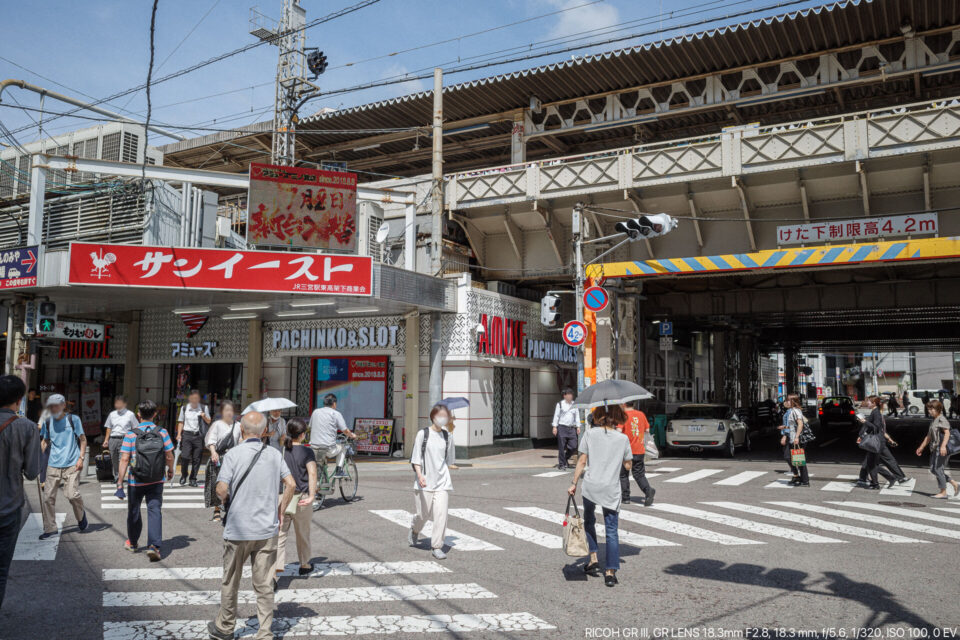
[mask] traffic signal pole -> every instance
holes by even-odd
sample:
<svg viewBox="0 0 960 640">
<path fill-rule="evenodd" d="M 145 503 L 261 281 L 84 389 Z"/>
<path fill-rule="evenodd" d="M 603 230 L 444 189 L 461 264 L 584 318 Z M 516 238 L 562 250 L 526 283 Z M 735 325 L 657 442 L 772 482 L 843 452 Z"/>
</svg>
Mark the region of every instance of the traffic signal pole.
<svg viewBox="0 0 960 640">
<path fill-rule="evenodd" d="M 574 263 L 576 320 L 583 322 L 584 318 L 583 296 L 584 290 L 584 275 L 582 251 L 583 229 L 583 203 L 577 202 L 573 209 L 572 223 L 575 265 Z M 578 394 L 584 390 L 584 348 L 582 346 L 576 349 L 577 357 L 577 388 Z"/>
</svg>

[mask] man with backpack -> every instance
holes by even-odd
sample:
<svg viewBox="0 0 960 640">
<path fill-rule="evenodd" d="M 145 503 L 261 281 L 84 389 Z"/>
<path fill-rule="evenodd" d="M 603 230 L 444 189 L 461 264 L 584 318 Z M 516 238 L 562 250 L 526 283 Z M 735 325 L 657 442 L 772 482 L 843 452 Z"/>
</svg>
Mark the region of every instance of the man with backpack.
<svg viewBox="0 0 960 640">
<path fill-rule="evenodd" d="M 78 416 L 65 412 L 66 400 L 62 394 L 52 394 L 45 404 L 51 415 L 43 421 L 40 432 L 43 448 L 50 451 L 46 472 L 41 509 L 44 532 L 39 536 L 42 540 L 56 535 L 58 531 L 55 508 L 58 488 L 63 487 L 63 492 L 69 501 L 81 532 L 87 530 L 88 522 L 79 488 L 80 475 L 86 450 L 86 440 L 81 422 Z"/>
<path fill-rule="evenodd" d="M 148 516 L 147 555 L 152 563 L 161 559 L 160 548 L 162 537 L 162 504 L 163 484 L 165 479 L 172 480 L 174 476 L 174 445 L 166 430 L 153 422 L 158 409 L 152 400 L 144 400 L 138 406 L 138 413 L 141 420 L 138 427 L 127 432 L 120 450 L 121 455 L 117 485 L 117 495 L 123 498 L 123 481 L 129 468 L 128 488 L 130 493 L 128 497 L 127 532 L 128 536 L 123 547 L 132 552 L 137 552 L 139 538 L 142 531 L 141 504 L 146 499 Z"/>
</svg>

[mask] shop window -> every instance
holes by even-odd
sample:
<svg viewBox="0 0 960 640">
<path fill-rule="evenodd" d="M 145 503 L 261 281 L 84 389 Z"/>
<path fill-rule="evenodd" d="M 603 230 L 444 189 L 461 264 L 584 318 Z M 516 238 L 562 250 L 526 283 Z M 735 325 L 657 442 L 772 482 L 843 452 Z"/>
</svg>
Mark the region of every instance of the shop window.
<svg viewBox="0 0 960 640">
<path fill-rule="evenodd" d="M 388 418 L 389 356 L 359 356 L 350 358 L 338 358 L 318 357 L 312 359 L 312 402 L 311 411 L 323 406 L 324 397 L 332 392 L 337 398 L 337 408 L 343 415 L 348 428 L 352 429 L 355 418 Z"/>
<path fill-rule="evenodd" d="M 175 427 L 180 407 L 184 404 L 191 388 L 199 390 L 202 403 L 209 406 L 212 417 L 219 413 L 219 405 L 224 400 L 230 400 L 237 404 L 237 414 L 245 407 L 240 404 L 243 365 L 239 363 L 179 363 L 166 366 L 169 389 L 167 404 L 161 406 L 157 423 L 170 428 Z"/>
<path fill-rule="evenodd" d="M 494 367 L 493 428 L 493 438 L 523 437 L 528 433 L 529 419 L 530 372 L 526 369 L 503 367 Z"/>
</svg>

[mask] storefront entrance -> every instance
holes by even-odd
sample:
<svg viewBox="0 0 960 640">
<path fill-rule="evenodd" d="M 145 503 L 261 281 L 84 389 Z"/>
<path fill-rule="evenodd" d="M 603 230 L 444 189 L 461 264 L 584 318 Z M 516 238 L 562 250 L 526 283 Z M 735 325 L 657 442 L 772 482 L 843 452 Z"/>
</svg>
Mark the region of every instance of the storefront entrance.
<svg viewBox="0 0 960 640">
<path fill-rule="evenodd" d="M 39 390 L 43 401 L 53 393 L 63 394 L 68 402 L 68 410 L 81 418 L 87 437 L 95 437 L 101 435 L 102 426 L 109 412 L 113 410 L 113 397 L 123 391 L 124 365 L 94 364 L 58 364 L 50 366 L 41 366 L 39 374 Z"/>
<path fill-rule="evenodd" d="M 219 405 L 224 400 L 230 400 L 239 404 L 241 400 L 242 376 L 243 365 L 239 363 L 179 363 L 164 365 L 166 371 L 164 377 L 168 386 L 164 395 L 168 400 L 167 404 L 161 408 L 161 415 L 157 422 L 171 428 L 175 427 L 180 406 L 184 404 L 191 389 L 196 389 L 200 391 L 202 403 L 210 407 L 211 415 L 216 415 L 219 411 Z M 239 405 L 238 413 L 244 408 Z"/>
<path fill-rule="evenodd" d="M 494 367 L 493 426 L 493 439 L 504 438 L 524 437 L 529 431 L 530 370 L 526 369 L 506 367 Z"/>
</svg>

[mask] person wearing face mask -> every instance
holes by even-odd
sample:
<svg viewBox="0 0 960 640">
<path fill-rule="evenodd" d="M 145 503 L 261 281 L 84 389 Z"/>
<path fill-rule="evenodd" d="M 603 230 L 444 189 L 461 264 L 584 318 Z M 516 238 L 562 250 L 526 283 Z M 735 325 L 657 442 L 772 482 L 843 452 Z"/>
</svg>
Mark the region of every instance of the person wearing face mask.
<svg viewBox="0 0 960 640">
<path fill-rule="evenodd" d="M 286 437 L 286 420 L 281 416 L 282 410 L 271 410 L 268 415 L 267 432 L 264 437 L 264 442 L 272 446 L 283 454 L 284 448 L 284 441 Z"/>
<path fill-rule="evenodd" d="M 62 394 L 52 394 L 47 400 L 46 405 L 50 412 L 50 417 L 42 423 L 40 432 L 43 449 L 50 451 L 43 492 L 42 515 L 44 533 L 40 535 L 40 539 L 46 539 L 57 534 L 56 508 L 57 489 L 63 486 L 63 492 L 71 505 L 81 532 L 87 529 L 88 522 L 79 488 L 80 474 L 86 449 L 86 439 L 80 419 L 76 416 L 65 412 L 66 400 Z"/>
<path fill-rule="evenodd" d="M 439 404 L 433 407 L 430 414 L 431 425 L 419 431 L 414 444 L 411 464 L 416 476 L 414 487 L 416 498 L 416 513 L 408 533 L 408 542 L 412 547 L 417 544 L 419 535 L 428 520 L 433 522 L 431 541 L 432 554 L 435 559 L 443 559 L 447 557 L 442 549 L 445 537 L 449 495 L 453 488 L 448 466 L 455 462 L 455 443 L 445 428 L 450 421 L 450 412 L 445 405 Z"/>
<path fill-rule="evenodd" d="M 215 508 L 211 520 L 217 522 L 221 521 L 221 502 L 216 491 L 216 485 L 223 458 L 227 451 L 240 444 L 242 437 L 240 423 L 235 420 L 235 407 L 231 401 L 226 400 L 221 403 L 220 418 L 212 424 L 206 436 L 205 444 L 210 453 L 210 458 L 206 466 L 204 492 L 205 506 Z"/>
<path fill-rule="evenodd" d="M 125 397 L 118 394 L 114 399 L 114 410 L 108 415 L 103 428 L 108 432 L 109 436 L 103 448 L 109 451 L 113 468 L 114 481 L 119 477 L 119 466 L 121 454 L 120 450 L 125 436 L 130 430 L 138 428 L 139 422 L 133 412 L 128 409 Z"/>
</svg>

